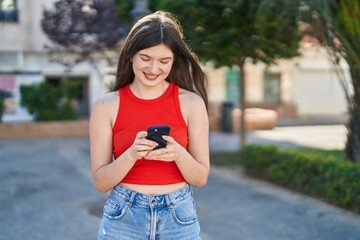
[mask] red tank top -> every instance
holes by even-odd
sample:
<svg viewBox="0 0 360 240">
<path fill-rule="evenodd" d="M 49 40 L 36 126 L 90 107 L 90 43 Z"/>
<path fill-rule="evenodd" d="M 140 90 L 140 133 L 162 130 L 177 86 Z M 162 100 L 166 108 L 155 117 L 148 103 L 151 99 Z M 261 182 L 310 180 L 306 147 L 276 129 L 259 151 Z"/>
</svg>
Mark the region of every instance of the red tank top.
<svg viewBox="0 0 360 240">
<path fill-rule="evenodd" d="M 180 145 L 187 149 L 188 139 L 187 127 L 181 112 L 179 98 L 179 87 L 173 83 L 170 83 L 168 88 L 164 94 L 158 98 L 150 100 L 146 100 L 138 98 L 133 94 L 128 85 L 119 89 L 120 101 L 117 118 L 113 127 L 113 153 L 116 160 L 119 156 L 124 152 L 133 144 L 136 134 L 140 131 L 146 131 L 149 126 L 169 125 L 171 129 L 170 136 L 174 138 Z M 143 158 L 137 160 L 135 164 L 121 182 L 124 183 L 150 185 L 162 185 L 186 182 L 174 161 L 169 162 L 154 160 L 147 160 Z"/>
</svg>

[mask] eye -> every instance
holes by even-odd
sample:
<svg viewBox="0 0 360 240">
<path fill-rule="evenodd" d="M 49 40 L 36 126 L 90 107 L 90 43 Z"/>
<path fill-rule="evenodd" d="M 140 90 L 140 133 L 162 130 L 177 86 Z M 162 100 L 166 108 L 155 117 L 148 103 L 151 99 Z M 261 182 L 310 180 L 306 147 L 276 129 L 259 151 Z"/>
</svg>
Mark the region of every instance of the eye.
<svg viewBox="0 0 360 240">
<path fill-rule="evenodd" d="M 150 59 L 146 58 L 141 58 L 142 60 L 146 62 L 150 61 Z"/>
<path fill-rule="evenodd" d="M 159 62 L 163 64 L 167 64 L 171 61 L 161 61 Z"/>
</svg>

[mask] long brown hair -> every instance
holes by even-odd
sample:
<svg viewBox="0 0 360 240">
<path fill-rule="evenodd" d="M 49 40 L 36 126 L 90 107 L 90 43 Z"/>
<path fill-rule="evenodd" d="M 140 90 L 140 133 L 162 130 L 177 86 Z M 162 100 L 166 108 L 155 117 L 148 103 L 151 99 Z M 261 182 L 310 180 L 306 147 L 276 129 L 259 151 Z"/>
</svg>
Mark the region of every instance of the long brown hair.
<svg viewBox="0 0 360 240">
<path fill-rule="evenodd" d="M 168 82 L 174 82 L 182 88 L 198 94 L 204 101 L 207 107 L 208 105 L 207 92 L 206 93 L 207 80 L 205 75 L 201 68 L 197 57 L 188 47 L 184 41 L 181 25 L 171 13 L 162 11 L 158 11 L 144 17 L 137 21 L 126 38 L 121 50 L 118 62 L 116 81 L 114 91 L 133 82 L 134 78 L 134 74 L 130 60 L 138 51 L 158 45 L 162 43 L 168 47 L 174 53 L 174 60 L 172 68 L 167 79 Z"/>
</svg>

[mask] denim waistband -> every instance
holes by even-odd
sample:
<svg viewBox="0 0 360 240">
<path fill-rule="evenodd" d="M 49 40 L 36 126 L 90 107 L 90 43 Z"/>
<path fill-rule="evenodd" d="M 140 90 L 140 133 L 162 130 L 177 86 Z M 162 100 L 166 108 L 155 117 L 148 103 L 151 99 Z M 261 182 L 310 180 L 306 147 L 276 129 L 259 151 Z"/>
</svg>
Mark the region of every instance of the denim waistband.
<svg viewBox="0 0 360 240">
<path fill-rule="evenodd" d="M 157 195 L 149 195 L 140 193 L 127 188 L 122 185 L 118 185 L 114 187 L 113 192 L 115 194 L 127 201 L 130 205 L 134 204 L 138 205 L 156 207 L 162 207 L 166 206 L 170 208 L 177 202 L 184 200 L 192 195 L 192 190 L 189 184 L 180 189 L 173 192 L 167 194 Z"/>
</svg>

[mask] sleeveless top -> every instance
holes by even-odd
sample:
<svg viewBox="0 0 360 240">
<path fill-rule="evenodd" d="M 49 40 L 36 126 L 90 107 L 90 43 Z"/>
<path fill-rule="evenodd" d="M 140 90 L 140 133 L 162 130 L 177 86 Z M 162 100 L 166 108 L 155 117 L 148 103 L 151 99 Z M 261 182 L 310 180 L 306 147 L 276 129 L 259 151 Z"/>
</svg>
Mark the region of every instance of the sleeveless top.
<svg viewBox="0 0 360 240">
<path fill-rule="evenodd" d="M 139 131 L 146 131 L 149 126 L 153 126 L 166 125 L 170 126 L 170 136 L 187 150 L 188 140 L 187 126 L 181 112 L 179 98 L 179 87 L 171 82 L 164 94 L 155 99 L 147 100 L 141 99 L 135 96 L 128 85 L 119 89 L 120 102 L 117 117 L 113 129 L 113 154 L 116 159 L 132 145 L 135 139 L 136 135 Z M 186 182 L 174 161 L 168 162 L 157 160 L 147 160 L 143 158 L 137 160 L 135 164 L 121 182 L 123 183 L 149 185 L 164 185 Z"/>
</svg>

